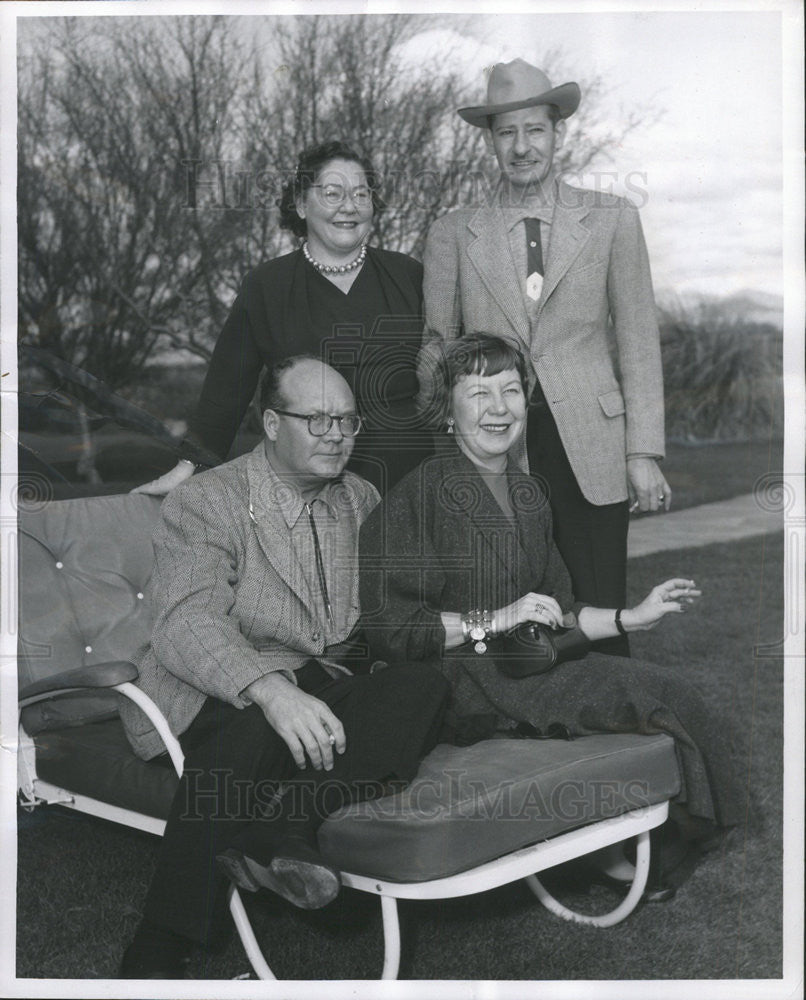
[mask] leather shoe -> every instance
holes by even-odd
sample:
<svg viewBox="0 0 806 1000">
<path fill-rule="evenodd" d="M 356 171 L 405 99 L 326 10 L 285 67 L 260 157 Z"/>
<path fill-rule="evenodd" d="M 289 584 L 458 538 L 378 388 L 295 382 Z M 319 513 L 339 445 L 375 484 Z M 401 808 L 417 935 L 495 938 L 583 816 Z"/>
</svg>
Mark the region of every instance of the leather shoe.
<svg viewBox="0 0 806 1000">
<path fill-rule="evenodd" d="M 641 896 L 641 902 L 648 903 L 666 902 L 674 897 L 677 889 L 663 880 L 663 878 L 647 884 Z M 603 885 L 621 892 L 627 893 L 633 881 L 617 878 L 591 865 L 588 871 L 589 881 L 593 883 Z"/>
<path fill-rule="evenodd" d="M 317 909 L 326 905 L 337 897 L 340 887 L 340 877 L 338 871 L 326 862 L 315 848 L 300 836 L 287 835 L 280 841 L 270 862 L 265 866 L 235 848 L 229 848 L 215 858 L 237 888 L 254 893 L 262 888 L 272 891 L 297 907 L 304 909 Z"/>
</svg>

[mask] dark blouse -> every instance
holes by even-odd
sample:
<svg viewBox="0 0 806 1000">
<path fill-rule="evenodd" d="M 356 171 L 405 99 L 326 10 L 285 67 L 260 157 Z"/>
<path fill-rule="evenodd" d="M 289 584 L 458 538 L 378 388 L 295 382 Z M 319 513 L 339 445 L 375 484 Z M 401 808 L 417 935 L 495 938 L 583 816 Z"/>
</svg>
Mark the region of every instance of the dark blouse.
<svg viewBox="0 0 806 1000">
<path fill-rule="evenodd" d="M 422 334 L 422 265 L 406 255 L 370 248 L 364 266 L 347 294 L 314 270 L 298 250 L 260 265 L 247 275 L 217 342 L 187 438 L 224 460 L 256 389 L 263 368 L 296 354 L 311 354 L 336 368 L 352 387 L 364 422 L 349 468 L 367 478 L 383 491 L 430 453 L 430 437 L 422 430 L 415 406 L 417 386 L 415 367 Z"/>
</svg>

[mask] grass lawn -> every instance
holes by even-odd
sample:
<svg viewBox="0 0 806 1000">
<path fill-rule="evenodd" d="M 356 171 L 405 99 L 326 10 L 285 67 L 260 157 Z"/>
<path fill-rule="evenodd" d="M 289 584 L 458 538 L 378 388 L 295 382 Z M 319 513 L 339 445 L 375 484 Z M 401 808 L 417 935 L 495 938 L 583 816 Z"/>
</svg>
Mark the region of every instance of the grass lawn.
<svg viewBox="0 0 806 1000">
<path fill-rule="evenodd" d="M 756 646 L 773 643 L 782 636 L 782 534 L 744 541 L 649 556 L 630 563 L 631 599 L 638 600 L 652 585 L 684 568 L 702 585 L 705 593 L 696 611 L 633 640 L 634 656 L 663 663 L 701 687 L 713 711 L 714 724 L 728 728 L 734 738 L 736 767 L 745 795 L 745 820 L 721 849 L 707 856 L 671 902 L 641 907 L 621 925 L 604 930 L 563 923 L 543 909 L 521 882 L 463 900 L 404 904 L 405 978 L 502 980 L 779 978 L 782 966 L 782 659 L 754 653 Z M 123 949 L 135 927 L 156 856 L 159 841 L 142 833 L 55 809 L 20 815 L 19 841 L 17 977 L 113 977 Z M 306 914 L 270 897 L 248 900 L 257 932 L 277 976 L 290 979 L 373 978 L 380 974 L 382 934 L 378 901 L 347 890 L 326 910 Z M 250 970 L 237 937 L 221 955 L 197 956 L 191 970 L 195 978 L 233 978 Z M 603 887 L 576 901 L 593 907 L 613 898 Z"/>
<path fill-rule="evenodd" d="M 673 491 L 673 511 L 753 492 L 754 486 L 765 474 L 779 472 L 783 465 L 783 442 L 777 438 L 769 441 L 732 442 L 702 445 L 668 444 L 666 457 L 662 464 L 662 470 Z"/>
<path fill-rule="evenodd" d="M 28 476 L 37 489 L 44 475 L 52 481 L 54 498 L 122 493 L 165 472 L 175 464 L 175 456 L 169 448 L 134 433 L 104 427 L 94 435 L 96 466 L 101 481 L 91 484 L 76 476 L 76 458 L 81 452 L 81 441 L 78 436 L 25 432 L 20 437 L 30 451 L 20 454 L 20 477 Z M 783 460 L 783 441 L 775 439 L 768 442 L 758 441 L 699 445 L 669 444 L 662 470 L 673 491 L 673 511 L 752 492 L 757 482 L 768 473 L 781 472 Z M 232 455 L 241 454 L 254 447 L 258 435 L 241 432 Z"/>
</svg>

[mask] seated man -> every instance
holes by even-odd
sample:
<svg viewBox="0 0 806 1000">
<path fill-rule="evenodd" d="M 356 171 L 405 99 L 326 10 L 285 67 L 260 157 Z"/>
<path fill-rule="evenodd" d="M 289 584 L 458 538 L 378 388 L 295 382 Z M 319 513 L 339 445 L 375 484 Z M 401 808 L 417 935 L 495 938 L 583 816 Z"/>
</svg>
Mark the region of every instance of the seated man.
<svg viewBox="0 0 806 1000">
<path fill-rule="evenodd" d="M 351 639 L 358 617 L 357 543 L 359 526 L 379 498 L 373 486 L 345 470 L 360 423 L 348 384 L 331 368 L 308 356 L 285 360 L 266 374 L 260 393 L 265 439 L 250 453 L 191 479 L 166 497 L 155 539 L 156 564 L 151 586 L 155 620 L 151 642 L 141 659 L 139 684 L 158 704 L 185 752 L 185 769 L 173 804 L 141 923 L 121 965 L 121 978 L 182 978 L 194 946 L 219 947 L 227 931 L 227 876 L 242 890 L 270 889 L 301 908 L 317 908 L 333 900 L 339 889 L 339 875 L 318 852 L 316 830 L 326 816 L 346 803 L 414 777 L 421 757 L 435 744 L 444 708 L 447 684 L 431 667 L 389 668 L 354 675 L 343 664 L 357 661 Z M 149 760 L 165 750 L 155 730 L 138 707 L 128 702 L 120 712 L 137 755 Z"/>
</svg>

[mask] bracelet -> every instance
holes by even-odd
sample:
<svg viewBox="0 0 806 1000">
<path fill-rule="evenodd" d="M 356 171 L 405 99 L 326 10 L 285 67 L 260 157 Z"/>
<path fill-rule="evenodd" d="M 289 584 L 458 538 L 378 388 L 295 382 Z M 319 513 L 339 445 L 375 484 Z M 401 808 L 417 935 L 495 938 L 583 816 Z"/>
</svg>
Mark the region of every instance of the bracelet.
<svg viewBox="0 0 806 1000">
<path fill-rule="evenodd" d="M 621 618 L 622 613 L 624 609 L 620 608 L 615 611 L 615 622 L 616 628 L 619 634 L 626 636 L 628 634 L 622 623 Z"/>
<path fill-rule="evenodd" d="M 492 614 L 487 610 L 473 609 L 462 617 L 462 631 L 463 637 L 467 635 L 474 643 L 475 652 L 479 654 L 485 653 L 487 649 L 486 641 L 492 636 Z"/>
<path fill-rule="evenodd" d="M 469 623 L 465 616 L 461 616 L 460 620 L 462 639 L 464 643 L 468 642 L 470 638 L 470 630 Z"/>
</svg>

